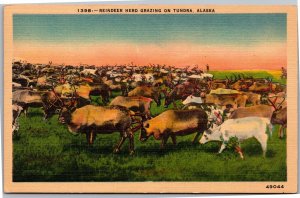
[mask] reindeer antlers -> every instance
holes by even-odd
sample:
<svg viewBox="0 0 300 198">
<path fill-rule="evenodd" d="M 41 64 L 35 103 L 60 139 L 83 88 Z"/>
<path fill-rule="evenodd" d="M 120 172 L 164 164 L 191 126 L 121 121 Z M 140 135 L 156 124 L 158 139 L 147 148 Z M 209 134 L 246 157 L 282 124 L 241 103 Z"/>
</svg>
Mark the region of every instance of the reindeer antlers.
<svg viewBox="0 0 300 198">
<path fill-rule="evenodd" d="M 283 100 L 278 104 L 280 105 L 276 106 L 276 102 L 278 98 L 278 96 L 272 96 L 275 97 L 276 97 L 274 101 L 273 101 L 270 99 L 271 97 L 268 97 L 268 100 L 274 108 L 275 110 L 276 111 L 280 109 L 282 105 L 285 100 L 286 97 L 283 97 Z"/>
</svg>

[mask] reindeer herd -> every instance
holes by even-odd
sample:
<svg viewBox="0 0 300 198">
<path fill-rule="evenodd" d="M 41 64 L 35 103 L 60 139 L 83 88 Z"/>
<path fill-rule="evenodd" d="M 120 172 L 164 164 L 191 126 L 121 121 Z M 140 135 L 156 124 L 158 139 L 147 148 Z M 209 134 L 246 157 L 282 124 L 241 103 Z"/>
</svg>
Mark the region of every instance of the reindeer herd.
<svg viewBox="0 0 300 198">
<path fill-rule="evenodd" d="M 205 143 L 211 141 L 221 141 L 222 145 L 219 152 L 224 150 L 230 138 L 235 137 L 239 140 L 236 147 L 242 159 L 243 155 L 238 143 L 253 136 L 260 143 L 264 154 L 266 153 L 268 136 L 267 131 L 272 134 L 272 125 L 280 124 L 279 137 L 283 138 L 287 125 L 287 115 L 286 86 L 279 83 L 273 82 L 271 78 L 256 78 L 242 74 L 229 76 L 224 79 L 215 79 L 212 74 L 204 72 L 197 67 L 178 68 L 170 66 L 160 65 L 138 66 L 131 65 L 99 66 L 81 66 L 42 64 L 32 64 L 15 60 L 12 65 L 13 74 L 12 79 L 13 96 L 12 101 L 13 117 L 12 128 L 13 134 L 17 134 L 19 127 L 18 117 L 22 114 L 27 117 L 28 108 L 37 107 L 42 109 L 45 122 L 57 113 L 59 122 L 66 125 L 69 131 L 74 134 L 85 134 L 88 144 L 92 144 L 98 134 L 120 132 L 120 139 L 113 151 L 116 153 L 120 152 L 123 142 L 128 138 L 130 143 L 129 148 L 130 155 L 134 153 L 134 133 L 140 130 L 139 141 L 145 141 L 151 136 L 160 141 L 162 150 L 170 137 L 175 146 L 177 142 L 176 137 L 196 133 L 192 143 Z M 163 108 L 162 113 L 154 116 L 150 106 Z"/>
</svg>

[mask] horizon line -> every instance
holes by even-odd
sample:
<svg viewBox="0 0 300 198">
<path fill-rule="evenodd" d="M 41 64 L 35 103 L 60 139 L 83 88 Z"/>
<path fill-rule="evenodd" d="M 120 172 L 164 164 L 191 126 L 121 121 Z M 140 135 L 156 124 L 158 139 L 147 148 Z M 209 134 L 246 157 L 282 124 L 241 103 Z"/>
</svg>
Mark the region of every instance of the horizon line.
<svg viewBox="0 0 300 198">
<path fill-rule="evenodd" d="M 56 63 L 51 63 L 51 65 L 48 63 L 34 63 L 28 62 L 25 60 L 22 61 L 18 60 L 20 62 L 24 62 L 35 65 L 41 64 L 42 65 L 47 65 L 55 67 L 64 66 L 62 67 L 68 66 L 79 67 L 81 66 L 88 67 L 92 66 L 97 67 L 108 67 L 106 66 L 113 67 L 121 67 L 119 66 L 128 67 L 150 67 L 154 66 L 167 67 L 167 68 L 171 67 L 180 68 L 182 69 L 188 67 L 192 68 L 194 67 L 198 67 L 198 69 L 203 70 L 203 71 L 207 69 L 201 69 L 205 67 L 209 64 L 205 64 L 204 66 L 198 66 L 198 64 L 184 66 L 166 65 L 156 64 L 150 63 L 147 65 L 136 65 L 129 63 L 131 64 L 112 64 L 100 65 L 86 64 L 76 65 L 68 64 L 60 63 L 62 64 Z M 230 69 L 221 69 L 213 70 L 215 69 L 210 69 L 210 71 L 276 71 L 281 70 L 280 68 L 268 69 L 241 69 L 234 69 L 228 68 Z M 281 66 L 285 68 L 287 67 L 285 66 Z M 222 67 L 220 66 L 215 66 L 218 67 Z M 14 63 L 14 58 L 13 61 Z"/>
</svg>

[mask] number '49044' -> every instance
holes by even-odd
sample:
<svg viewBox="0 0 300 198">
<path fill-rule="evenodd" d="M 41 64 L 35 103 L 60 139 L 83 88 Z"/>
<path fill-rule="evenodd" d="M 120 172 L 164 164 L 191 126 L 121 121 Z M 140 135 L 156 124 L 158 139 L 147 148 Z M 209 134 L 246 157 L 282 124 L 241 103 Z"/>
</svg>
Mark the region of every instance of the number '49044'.
<svg viewBox="0 0 300 198">
<path fill-rule="evenodd" d="M 272 189 L 273 188 L 284 188 L 284 185 L 266 185 L 266 188 Z"/>
</svg>

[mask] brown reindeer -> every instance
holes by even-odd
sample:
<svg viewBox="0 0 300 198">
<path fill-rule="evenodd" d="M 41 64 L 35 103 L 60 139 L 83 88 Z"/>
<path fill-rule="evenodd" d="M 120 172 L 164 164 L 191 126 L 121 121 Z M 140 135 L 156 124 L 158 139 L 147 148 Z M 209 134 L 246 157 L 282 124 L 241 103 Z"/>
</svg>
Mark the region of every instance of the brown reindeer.
<svg viewBox="0 0 300 198">
<path fill-rule="evenodd" d="M 161 148 L 164 148 L 167 141 L 169 137 L 171 137 L 174 145 L 176 145 L 176 136 L 182 136 L 191 134 L 196 132 L 196 135 L 193 140 L 193 145 L 197 141 L 199 137 L 207 128 L 208 121 L 208 117 L 205 111 L 201 109 L 194 109 L 190 110 L 168 110 L 153 118 L 143 123 L 143 127 L 141 131 L 140 138 L 141 141 L 146 141 L 149 137 L 153 135 L 156 140 L 161 140 Z"/>
<path fill-rule="evenodd" d="M 134 112 L 131 111 L 124 107 L 118 106 L 108 106 L 104 107 L 91 105 L 88 105 L 77 109 L 71 108 L 63 107 L 59 117 L 59 121 L 63 124 L 67 124 L 69 131 L 74 134 L 85 133 L 88 144 L 93 144 L 97 134 L 107 134 L 113 133 L 117 131 L 120 133 L 120 140 L 114 150 L 114 153 L 119 153 L 122 145 L 128 137 L 130 142 L 129 147 L 130 155 L 134 154 L 134 138 L 133 133 L 137 130 L 131 128 L 132 122 L 131 116 L 134 116 Z"/>
<path fill-rule="evenodd" d="M 153 99 L 156 103 L 158 107 L 159 106 L 161 105 L 161 92 L 159 88 L 157 87 L 143 86 L 139 86 L 137 87 L 128 93 L 129 98 L 130 97 L 135 96 L 141 96 Z"/>
<path fill-rule="evenodd" d="M 283 105 L 285 101 L 285 96 L 282 101 L 278 104 L 276 104 L 276 99 L 272 101 L 269 97 L 268 99 L 269 103 L 273 106 L 275 110 L 271 118 L 271 123 L 274 124 L 279 124 L 280 126 L 278 137 L 283 138 L 284 129 L 286 132 L 287 124 L 287 106 L 283 106 Z"/>
</svg>

